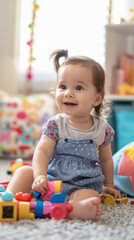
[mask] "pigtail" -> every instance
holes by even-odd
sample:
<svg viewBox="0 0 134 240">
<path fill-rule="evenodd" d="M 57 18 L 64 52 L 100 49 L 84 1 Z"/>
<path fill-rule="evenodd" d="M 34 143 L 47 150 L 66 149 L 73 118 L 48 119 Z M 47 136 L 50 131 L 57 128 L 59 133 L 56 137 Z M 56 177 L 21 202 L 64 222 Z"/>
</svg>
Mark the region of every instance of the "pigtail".
<svg viewBox="0 0 134 240">
<path fill-rule="evenodd" d="M 62 57 L 65 57 L 65 59 L 68 58 L 68 51 L 63 49 L 59 49 L 61 50 L 57 50 L 51 53 L 53 54 L 50 55 L 50 59 L 53 58 L 53 63 L 55 71 L 58 72 L 59 69 L 62 64 L 59 63 L 59 59 Z"/>
</svg>

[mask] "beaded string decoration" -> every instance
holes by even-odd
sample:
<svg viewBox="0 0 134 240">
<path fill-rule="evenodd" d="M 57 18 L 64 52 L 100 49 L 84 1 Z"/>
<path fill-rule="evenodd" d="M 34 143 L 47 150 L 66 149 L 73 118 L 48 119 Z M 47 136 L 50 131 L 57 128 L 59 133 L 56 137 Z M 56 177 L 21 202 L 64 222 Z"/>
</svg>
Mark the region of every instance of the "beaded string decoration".
<svg viewBox="0 0 134 240">
<path fill-rule="evenodd" d="M 109 6 L 108 10 L 109 14 L 108 19 L 108 23 L 111 24 L 113 23 L 113 18 L 112 14 L 113 6 L 113 1 L 111 0 L 109 0 Z"/>
<path fill-rule="evenodd" d="M 36 12 L 39 8 L 39 6 L 36 2 L 36 0 L 33 0 L 32 18 L 32 20 L 30 24 L 28 26 L 30 30 L 30 38 L 28 42 L 27 43 L 28 47 L 29 45 L 29 55 L 28 64 L 28 68 L 26 76 L 26 93 L 28 94 L 32 91 L 31 82 L 32 78 L 33 80 L 33 75 L 32 62 L 36 60 L 34 56 L 33 58 L 33 51 L 34 35 L 34 30 L 35 24 Z"/>
</svg>

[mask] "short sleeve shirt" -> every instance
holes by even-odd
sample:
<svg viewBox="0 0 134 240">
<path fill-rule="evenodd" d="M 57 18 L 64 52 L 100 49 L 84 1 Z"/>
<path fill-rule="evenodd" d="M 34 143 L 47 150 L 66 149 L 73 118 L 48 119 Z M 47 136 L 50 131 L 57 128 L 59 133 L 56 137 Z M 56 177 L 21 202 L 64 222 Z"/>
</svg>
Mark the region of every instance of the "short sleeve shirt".
<svg viewBox="0 0 134 240">
<path fill-rule="evenodd" d="M 70 137 L 74 139 L 84 139 L 91 138 L 94 140 L 97 147 L 103 147 L 109 144 L 113 139 L 114 131 L 111 126 L 107 123 L 107 121 L 101 118 L 95 117 L 97 116 L 92 116 L 94 124 L 93 125 L 89 130 L 83 131 L 77 129 L 71 126 L 68 121 L 65 114 L 57 114 L 57 115 L 48 120 L 43 126 L 42 133 L 46 135 L 58 143 L 59 140 L 63 138 Z"/>
</svg>

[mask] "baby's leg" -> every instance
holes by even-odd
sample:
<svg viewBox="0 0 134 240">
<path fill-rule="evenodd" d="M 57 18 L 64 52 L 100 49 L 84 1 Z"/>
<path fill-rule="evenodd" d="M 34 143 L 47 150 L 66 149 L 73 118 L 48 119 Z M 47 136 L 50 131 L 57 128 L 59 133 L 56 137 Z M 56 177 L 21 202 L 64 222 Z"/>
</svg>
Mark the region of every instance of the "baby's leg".
<svg viewBox="0 0 134 240">
<path fill-rule="evenodd" d="M 31 188 L 33 181 L 33 171 L 32 167 L 28 166 L 24 166 L 19 168 L 15 171 L 15 172 L 9 184 L 8 183 L 7 191 L 11 191 L 14 195 L 17 192 L 30 193 L 28 192 L 32 189 Z"/>
<path fill-rule="evenodd" d="M 100 195 L 95 191 L 91 189 L 81 189 L 73 192 L 70 196 L 70 198 L 68 202 L 73 205 L 73 211 L 68 214 L 68 218 L 71 219 L 77 218 L 83 220 L 87 220 L 91 219 L 92 220 L 96 220 L 100 218 L 102 211 L 102 207 Z"/>
</svg>

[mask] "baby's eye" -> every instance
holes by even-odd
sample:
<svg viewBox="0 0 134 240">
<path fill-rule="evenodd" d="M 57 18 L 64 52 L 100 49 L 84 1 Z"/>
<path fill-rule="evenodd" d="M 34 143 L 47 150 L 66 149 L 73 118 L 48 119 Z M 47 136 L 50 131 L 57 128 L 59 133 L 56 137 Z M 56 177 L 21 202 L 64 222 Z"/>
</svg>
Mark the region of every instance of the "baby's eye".
<svg viewBox="0 0 134 240">
<path fill-rule="evenodd" d="M 64 85 L 60 85 L 59 88 L 64 89 L 66 89 L 66 86 Z"/>
<path fill-rule="evenodd" d="M 76 88 L 76 90 L 83 90 L 83 87 L 81 85 L 77 85 Z"/>
</svg>

